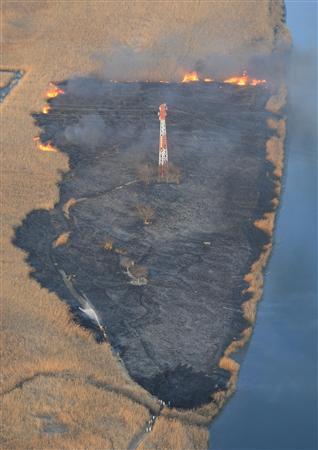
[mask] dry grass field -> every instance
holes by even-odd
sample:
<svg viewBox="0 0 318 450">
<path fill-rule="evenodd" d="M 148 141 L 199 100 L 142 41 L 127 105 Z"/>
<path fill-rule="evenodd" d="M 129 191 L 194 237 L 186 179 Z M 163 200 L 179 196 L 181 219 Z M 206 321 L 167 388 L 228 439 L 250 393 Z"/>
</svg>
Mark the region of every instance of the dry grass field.
<svg viewBox="0 0 318 450">
<path fill-rule="evenodd" d="M 29 269 L 24 259 L 25 255 L 12 244 L 14 229 L 31 209 L 50 209 L 58 199 L 58 183 L 61 171 L 67 171 L 69 161 L 61 154 L 38 151 L 32 140 L 38 133 L 30 113 L 42 109 L 44 94 L 50 81 L 69 78 L 75 73 L 97 72 L 101 67 L 107 77 L 123 79 L 127 76 L 126 67 L 132 52 L 138 64 L 130 64 L 129 77 L 167 79 L 181 76 L 182 72 L 210 53 L 213 41 L 213 53 L 232 55 L 234 61 L 249 53 L 268 53 L 275 47 L 277 38 L 273 30 L 279 26 L 282 36 L 287 33 L 281 22 L 281 1 L 235 2 L 235 9 L 231 3 L 187 2 L 172 1 L 165 6 L 173 34 L 162 36 L 166 26 L 160 2 L 123 2 L 73 1 L 2 1 L 3 69 L 22 69 L 26 73 L 1 106 L 2 143 L 1 180 L 2 233 L 1 238 L 1 317 L 2 333 L 1 346 L 2 403 L 1 448 L 6 449 L 125 449 L 149 418 L 149 411 L 159 410 L 156 400 L 131 380 L 107 343 L 97 344 L 92 335 L 73 323 L 67 307 L 54 294 L 47 291 L 29 277 Z M 144 449 L 202 449 L 207 447 L 207 429 L 196 424 L 205 425 L 217 411 L 214 404 L 193 412 L 165 411 L 140 447 Z M 262 285 L 261 272 L 268 256 L 265 249 L 264 259 L 255 265 L 248 280 L 257 300 Z M 114 44 L 116 48 L 113 62 L 106 58 Z M 273 163 L 277 162 L 268 148 L 268 157 Z M 165 63 L 164 68 L 158 55 L 159 50 Z M 65 215 L 72 205 L 65 205 Z M 253 318 L 255 314 L 250 312 L 246 316 Z"/>
<path fill-rule="evenodd" d="M 193 425 L 189 425 L 185 428 L 180 421 L 173 419 L 168 419 L 164 417 L 159 417 L 150 435 L 143 441 L 139 447 L 139 450 L 182 450 L 189 449 L 198 450 L 204 448 L 206 448 L 208 440 L 208 433 L 207 429 Z"/>
</svg>

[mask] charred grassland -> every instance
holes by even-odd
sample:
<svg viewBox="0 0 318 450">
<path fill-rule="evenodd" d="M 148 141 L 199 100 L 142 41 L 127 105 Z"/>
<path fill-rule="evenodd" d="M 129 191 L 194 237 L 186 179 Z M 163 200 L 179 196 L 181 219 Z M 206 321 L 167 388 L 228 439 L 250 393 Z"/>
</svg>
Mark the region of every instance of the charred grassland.
<svg viewBox="0 0 318 450">
<path fill-rule="evenodd" d="M 69 156 L 70 170 L 63 176 L 60 186 L 60 200 L 51 211 L 32 211 L 16 232 L 15 243 L 26 251 L 33 270 L 32 276 L 67 302 L 79 324 L 90 325 L 86 317 L 81 314 L 75 292 L 88 298 L 98 313 L 112 346 L 124 363 L 133 379 L 155 395 L 176 407 L 191 408 L 212 402 L 218 405 L 226 392 L 233 390 L 238 370 L 237 364 L 229 359 L 227 349 L 247 340 L 256 310 L 251 299 L 255 290 L 259 291 L 262 284 L 261 275 L 255 276 L 265 265 L 254 261 L 265 261 L 264 250 L 270 248 L 270 236 L 273 224 L 272 212 L 277 190 L 279 173 L 274 173 L 281 158 L 273 157 L 270 142 L 277 139 L 277 129 L 282 130 L 282 126 L 268 127 L 267 122 L 274 124 L 275 116 L 265 108 L 272 94 L 265 86 L 239 87 L 216 83 L 208 84 L 199 83 L 185 86 L 180 84 L 140 83 L 113 84 L 94 79 L 76 80 L 82 90 L 74 91 L 67 82 L 62 86 L 66 93 L 51 100 L 49 114 L 34 114 L 35 122 L 41 129 L 41 141 L 50 143 Z M 156 176 L 158 129 L 156 110 L 162 100 L 169 104 L 168 135 L 170 159 L 179 176 L 161 180 Z M 65 273 L 73 287 L 63 282 L 61 271 Z M 102 339 L 95 328 L 96 339 Z M 100 95 L 96 96 L 97 84 Z"/>
</svg>

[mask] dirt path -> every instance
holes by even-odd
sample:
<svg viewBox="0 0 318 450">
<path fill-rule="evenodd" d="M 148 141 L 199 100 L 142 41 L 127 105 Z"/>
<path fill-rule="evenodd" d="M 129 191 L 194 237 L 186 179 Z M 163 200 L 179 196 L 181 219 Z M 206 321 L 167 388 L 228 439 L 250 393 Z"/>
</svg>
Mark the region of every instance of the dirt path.
<svg viewBox="0 0 318 450">
<path fill-rule="evenodd" d="M 110 384 L 101 382 L 89 377 L 84 378 L 85 383 L 89 384 L 97 388 L 121 395 L 138 404 L 148 409 L 151 418 L 145 423 L 139 431 L 132 439 L 128 446 L 128 450 L 136 450 L 144 439 L 146 438 L 147 434 L 151 432 L 153 427 L 163 408 L 163 404 L 160 404 L 159 413 L 151 409 L 148 405 L 144 403 L 131 392 L 122 388 L 119 388 Z M 13 392 L 17 389 L 22 389 L 27 384 L 32 382 L 39 377 L 50 378 L 60 378 L 68 380 L 75 379 L 81 379 L 84 377 L 71 372 L 38 372 L 32 376 L 24 379 L 1 394 L 2 397 Z"/>
<path fill-rule="evenodd" d="M 154 426 L 156 421 L 160 415 L 164 405 L 160 402 L 160 409 L 158 414 L 153 414 L 150 418 L 150 419 L 140 430 L 133 438 L 130 443 L 127 450 L 137 450 L 139 446 L 144 440 L 147 436 L 152 430 Z"/>
</svg>

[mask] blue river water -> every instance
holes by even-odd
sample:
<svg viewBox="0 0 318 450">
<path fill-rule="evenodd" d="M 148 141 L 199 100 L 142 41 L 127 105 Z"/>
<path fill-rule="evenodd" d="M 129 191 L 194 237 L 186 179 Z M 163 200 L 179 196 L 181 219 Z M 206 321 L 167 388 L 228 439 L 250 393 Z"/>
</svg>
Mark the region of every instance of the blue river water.
<svg viewBox="0 0 318 450">
<path fill-rule="evenodd" d="M 236 393 L 212 425 L 210 431 L 210 450 L 314 450 L 318 448 L 317 437 L 317 220 L 317 62 L 316 42 L 317 32 L 317 2 L 297 1 L 287 1 L 287 21 L 293 36 L 294 47 L 288 79 L 289 103 L 287 114 L 286 168 L 284 177 L 281 204 L 277 218 L 273 252 L 266 271 L 264 295 L 259 307 L 255 330 L 249 345 L 240 356 L 242 364 Z"/>
</svg>

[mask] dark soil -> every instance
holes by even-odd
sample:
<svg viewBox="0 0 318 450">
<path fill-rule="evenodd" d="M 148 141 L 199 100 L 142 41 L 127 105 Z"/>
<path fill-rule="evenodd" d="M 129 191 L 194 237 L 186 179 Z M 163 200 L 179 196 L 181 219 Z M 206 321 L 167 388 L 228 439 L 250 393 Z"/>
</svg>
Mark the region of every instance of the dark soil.
<svg viewBox="0 0 318 450">
<path fill-rule="evenodd" d="M 42 128 L 42 142 L 49 140 L 70 157 L 70 171 L 64 174 L 60 187 L 60 202 L 51 211 L 39 210 L 31 212 L 16 231 L 15 243 L 27 252 L 27 260 L 33 269 L 32 276 L 44 286 L 68 302 L 77 320 L 87 325 L 87 320 L 81 316 L 77 299 L 60 277 L 63 270 L 78 293 L 86 296 L 95 307 L 113 347 L 123 360 L 131 376 L 152 393 L 175 406 L 189 408 L 210 401 L 212 392 L 225 388 L 229 373 L 218 368 L 218 362 L 228 344 L 246 327 L 239 305 L 247 298 L 242 296 L 243 278 L 259 255 L 267 237 L 253 226 L 253 221 L 271 208 L 270 201 L 273 197 L 272 167 L 265 160 L 265 143 L 269 136 L 266 120 L 265 104 L 270 94 L 265 87 L 240 87 L 218 84 L 113 84 L 91 79 L 78 79 L 74 89 L 74 83 L 65 84 L 66 93 L 50 101 L 52 108 L 49 114 L 34 114 L 36 124 Z M 167 129 L 170 161 L 181 170 L 181 184 L 152 182 L 149 186 L 139 181 L 122 186 L 137 179 L 137 168 L 141 163 L 157 164 L 159 135 L 158 106 L 164 102 L 168 104 Z M 75 134 L 76 144 L 72 143 L 65 129 L 87 114 L 99 115 L 103 119 L 102 140 L 95 127 L 88 127 L 85 136 Z M 121 265 L 124 257 L 130 257 L 136 264 L 148 267 L 148 283 L 137 287 Z M 150 225 L 145 225 L 135 210 L 138 204 L 150 206 L 156 211 Z M 72 231 L 67 245 L 54 248 L 51 243 L 64 231 Z M 70 210 L 68 219 L 63 212 L 62 207 L 72 196 L 79 201 Z M 112 239 L 113 250 L 103 250 L 103 242 Z"/>
</svg>

